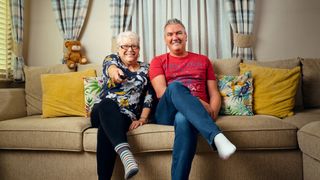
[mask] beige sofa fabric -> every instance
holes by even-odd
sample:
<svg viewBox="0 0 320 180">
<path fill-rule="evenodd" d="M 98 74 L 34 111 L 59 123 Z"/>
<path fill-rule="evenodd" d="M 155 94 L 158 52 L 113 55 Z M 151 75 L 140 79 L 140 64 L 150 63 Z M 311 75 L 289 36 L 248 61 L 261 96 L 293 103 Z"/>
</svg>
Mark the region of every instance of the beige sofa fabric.
<svg viewBox="0 0 320 180">
<path fill-rule="evenodd" d="M 0 121 L 2 120 L 14 118 L 23 117 L 27 115 L 26 113 L 26 109 L 25 94 L 24 89 L 18 88 L 13 88 L 11 89 L 0 89 L 0 112 L 1 116 L 0 117 Z"/>
<path fill-rule="evenodd" d="M 102 76 L 102 62 L 100 66 L 100 64 L 88 64 L 82 65 L 84 64 L 79 64 L 77 68 L 78 68 L 77 71 L 84 71 L 90 69 L 95 69 L 96 71 L 97 76 Z"/>
<path fill-rule="evenodd" d="M 0 179 L 3 180 L 97 180 L 96 169 L 96 159 L 95 154 L 92 153 L 90 154 L 82 152 L 50 151 L 22 151 L 4 150 L 0 150 Z"/>
<path fill-rule="evenodd" d="M 174 131 L 173 126 L 168 126 L 153 124 L 146 124 L 142 128 L 138 128 L 132 131 L 128 132 L 128 140 L 130 145 L 134 153 L 150 152 L 171 151 L 172 149 L 174 135 Z M 84 131 L 84 150 L 91 152 L 96 152 L 97 136 L 97 128 L 92 128 Z"/>
<path fill-rule="evenodd" d="M 237 146 L 238 150 L 269 149 L 297 149 L 298 145 L 296 136 L 297 128 L 293 125 L 284 122 L 280 119 L 272 116 L 257 115 L 255 116 L 221 116 L 217 121 L 217 123 L 227 137 Z M 132 148 L 135 153 L 149 152 L 172 151 L 174 139 L 174 126 L 166 126 L 154 124 L 148 124 L 140 128 L 133 130 L 128 133 L 128 140 Z M 97 138 L 96 140 L 97 129 L 89 129 L 84 132 L 84 151 L 96 152 L 96 148 Z M 199 135 L 199 140 L 197 150 L 197 152 L 212 152 L 212 150 L 206 141 Z"/>
<path fill-rule="evenodd" d="M 54 118 L 50 118 L 42 119 L 39 114 L 38 115 L 30 116 L 24 118 L 8 120 L 0 122 L 0 145 L 1 149 L 16 149 L 39 150 L 47 150 L 70 151 L 79 151 L 83 150 L 82 140 L 82 135 L 84 130 L 90 127 L 90 123 L 88 119 L 81 117 L 72 117 Z"/>
<path fill-rule="evenodd" d="M 294 149 L 298 148 L 298 145 L 296 136 L 297 128 L 294 126 L 284 122 L 280 119 L 272 116 L 262 115 L 256 115 L 254 116 L 220 116 L 216 122 L 217 124 L 222 130 L 227 137 L 236 145 L 238 150 L 269 149 Z"/>
<path fill-rule="evenodd" d="M 214 69 L 215 74 L 222 75 L 239 75 L 240 71 L 239 65 L 241 61 L 240 59 L 216 59 L 218 60 L 213 60 L 212 62 Z"/>
<path fill-rule="evenodd" d="M 61 73 L 72 72 L 65 64 L 61 64 L 59 65 L 44 67 L 30 67 L 26 66 L 24 67 L 25 79 L 25 91 L 26 95 L 25 99 L 26 99 L 27 110 L 27 114 L 30 115 L 35 115 L 42 114 L 42 93 L 41 82 L 40 78 L 41 74 L 54 74 Z"/>
<path fill-rule="evenodd" d="M 303 81 L 303 99 L 305 107 L 320 107 L 320 98 L 319 94 L 320 90 L 320 78 L 319 74 L 320 70 L 320 59 L 311 59 L 305 58 L 301 60 L 302 65 Z"/>
<path fill-rule="evenodd" d="M 320 109 L 305 109 L 302 111 L 296 112 L 294 116 L 288 117 L 282 120 L 283 121 L 287 123 L 291 124 L 295 126 L 299 129 L 300 129 L 307 124 L 314 121 L 319 121 L 320 119 Z"/>
<path fill-rule="evenodd" d="M 243 63 L 248 64 L 254 64 L 262 66 L 270 67 L 274 68 L 291 69 L 295 67 L 300 65 L 300 63 L 299 59 L 295 58 L 291 58 L 293 59 L 289 59 L 267 60 L 262 60 L 264 61 L 258 60 L 243 60 Z"/>
<path fill-rule="evenodd" d="M 299 146 L 303 153 L 320 161 L 320 130 L 319 132 L 320 126 L 320 121 L 316 121 L 318 122 L 313 122 L 306 125 L 298 131 L 298 134 Z"/>
<path fill-rule="evenodd" d="M 320 164 L 319 160 L 315 159 L 314 158 L 307 155 L 308 154 L 303 154 L 303 179 L 306 180 L 319 180 L 320 174 L 319 168 L 320 170 Z"/>
</svg>

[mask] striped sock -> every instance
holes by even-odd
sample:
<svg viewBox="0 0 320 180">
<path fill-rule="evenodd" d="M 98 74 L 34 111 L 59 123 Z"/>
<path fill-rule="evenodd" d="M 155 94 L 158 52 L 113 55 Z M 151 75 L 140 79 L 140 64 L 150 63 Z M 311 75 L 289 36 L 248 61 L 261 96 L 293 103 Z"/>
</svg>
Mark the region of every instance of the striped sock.
<svg viewBox="0 0 320 180">
<path fill-rule="evenodd" d="M 125 179 L 129 179 L 130 178 L 136 174 L 138 173 L 139 169 L 138 170 L 138 165 L 135 160 L 132 153 L 131 153 L 129 144 L 127 143 L 120 143 L 115 147 L 115 151 L 119 154 L 121 160 L 124 166 L 125 172 Z"/>
</svg>

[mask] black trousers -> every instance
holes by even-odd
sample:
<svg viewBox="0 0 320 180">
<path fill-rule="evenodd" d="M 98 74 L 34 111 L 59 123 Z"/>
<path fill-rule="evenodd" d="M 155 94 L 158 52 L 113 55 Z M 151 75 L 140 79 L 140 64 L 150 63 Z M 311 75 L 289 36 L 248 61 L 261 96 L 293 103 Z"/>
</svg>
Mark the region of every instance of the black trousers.
<svg viewBox="0 0 320 180">
<path fill-rule="evenodd" d="M 104 180 L 111 179 L 112 174 L 116 158 L 116 153 L 113 148 L 118 144 L 127 142 L 127 136 L 126 134 L 132 121 L 129 117 L 121 113 L 119 107 L 117 103 L 110 99 L 104 99 L 99 103 L 94 105 L 91 114 L 91 122 L 93 127 L 98 128 L 97 141 L 97 151 L 96 155 L 97 159 L 97 172 L 100 180 Z"/>
</svg>

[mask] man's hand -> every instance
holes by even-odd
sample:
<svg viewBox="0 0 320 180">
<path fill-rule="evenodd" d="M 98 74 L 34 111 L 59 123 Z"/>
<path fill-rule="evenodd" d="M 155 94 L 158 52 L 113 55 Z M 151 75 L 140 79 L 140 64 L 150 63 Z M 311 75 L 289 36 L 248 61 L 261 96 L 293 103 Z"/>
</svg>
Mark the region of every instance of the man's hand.
<svg viewBox="0 0 320 180">
<path fill-rule="evenodd" d="M 211 117 L 212 117 L 215 121 L 218 115 L 218 113 L 214 113 L 216 112 L 211 108 L 210 104 L 208 104 L 208 103 L 204 101 L 199 98 L 199 100 L 203 106 L 207 111 Z"/>
<path fill-rule="evenodd" d="M 125 76 L 122 70 L 117 67 L 118 66 L 112 65 L 108 68 L 107 72 L 108 70 L 108 74 L 111 79 L 114 83 L 121 83 L 125 81 L 125 78 L 121 78 L 124 77 L 125 77 Z"/>
</svg>

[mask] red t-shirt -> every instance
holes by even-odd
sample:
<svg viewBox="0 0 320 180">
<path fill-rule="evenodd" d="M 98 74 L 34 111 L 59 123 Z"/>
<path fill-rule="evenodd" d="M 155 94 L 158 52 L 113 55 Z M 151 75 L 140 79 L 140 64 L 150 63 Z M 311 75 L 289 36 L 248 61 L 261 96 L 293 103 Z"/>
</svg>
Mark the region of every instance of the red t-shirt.
<svg viewBox="0 0 320 180">
<path fill-rule="evenodd" d="M 210 61 L 206 56 L 189 52 L 186 57 L 176 57 L 172 56 L 168 53 L 156 57 L 152 60 L 149 71 L 150 81 L 157 76 L 163 74 L 166 79 L 167 85 L 175 81 L 179 81 L 189 88 L 191 92 L 194 96 L 198 97 L 207 102 L 209 101 L 207 90 L 207 80 L 216 80 L 214 73 L 213 67 Z"/>
</svg>

